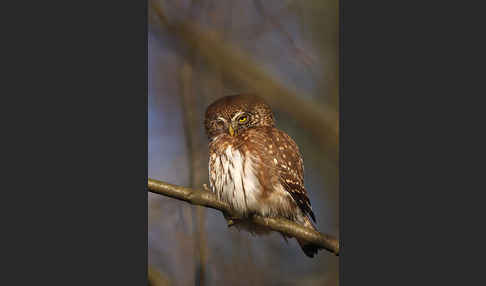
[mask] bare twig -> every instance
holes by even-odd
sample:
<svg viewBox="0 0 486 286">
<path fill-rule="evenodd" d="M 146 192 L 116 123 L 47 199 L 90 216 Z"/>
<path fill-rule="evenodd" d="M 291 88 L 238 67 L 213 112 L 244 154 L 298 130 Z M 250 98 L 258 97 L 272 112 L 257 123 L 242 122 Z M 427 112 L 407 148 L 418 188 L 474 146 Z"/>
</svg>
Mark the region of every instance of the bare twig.
<svg viewBox="0 0 486 286">
<path fill-rule="evenodd" d="M 258 216 L 254 215 L 251 219 L 253 223 L 295 238 L 313 243 L 331 252 L 336 255 L 339 255 L 339 241 L 335 238 L 329 235 L 320 233 L 308 228 L 302 226 L 288 220 L 280 218 L 271 218 Z M 148 191 L 188 202 L 190 204 L 203 206 L 221 211 L 225 214 L 231 217 L 236 217 L 227 203 L 221 201 L 211 192 L 188 188 L 148 178 Z"/>
<path fill-rule="evenodd" d="M 315 65 L 316 60 L 302 48 L 298 47 L 296 43 L 292 37 L 289 32 L 287 32 L 277 18 L 270 14 L 266 13 L 263 4 L 261 0 L 254 0 L 254 5 L 256 9 L 265 21 L 269 21 L 271 25 L 277 29 L 285 38 L 289 43 L 291 48 L 294 52 L 297 57 L 299 57 L 304 64 L 311 73 L 313 73 L 312 66 Z"/>
</svg>

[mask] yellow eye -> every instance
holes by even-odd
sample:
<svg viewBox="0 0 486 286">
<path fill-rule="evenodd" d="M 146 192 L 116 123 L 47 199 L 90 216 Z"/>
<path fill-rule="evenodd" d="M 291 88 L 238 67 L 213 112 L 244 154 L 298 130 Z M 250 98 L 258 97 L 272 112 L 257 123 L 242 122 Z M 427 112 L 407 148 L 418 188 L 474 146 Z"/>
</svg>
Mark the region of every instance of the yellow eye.
<svg viewBox="0 0 486 286">
<path fill-rule="evenodd" d="M 248 117 L 247 116 L 243 116 L 241 117 L 240 117 L 238 121 L 240 122 L 238 123 L 245 123 L 248 119 Z"/>
</svg>

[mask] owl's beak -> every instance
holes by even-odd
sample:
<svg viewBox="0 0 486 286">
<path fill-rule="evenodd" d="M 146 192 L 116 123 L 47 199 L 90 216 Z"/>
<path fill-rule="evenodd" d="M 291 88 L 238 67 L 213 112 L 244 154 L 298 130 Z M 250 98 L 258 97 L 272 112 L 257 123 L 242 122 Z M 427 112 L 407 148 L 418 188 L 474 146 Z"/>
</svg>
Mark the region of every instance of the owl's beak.
<svg viewBox="0 0 486 286">
<path fill-rule="evenodd" d="M 229 134 L 232 136 L 234 136 L 235 132 L 232 126 L 233 125 L 229 125 Z"/>
</svg>

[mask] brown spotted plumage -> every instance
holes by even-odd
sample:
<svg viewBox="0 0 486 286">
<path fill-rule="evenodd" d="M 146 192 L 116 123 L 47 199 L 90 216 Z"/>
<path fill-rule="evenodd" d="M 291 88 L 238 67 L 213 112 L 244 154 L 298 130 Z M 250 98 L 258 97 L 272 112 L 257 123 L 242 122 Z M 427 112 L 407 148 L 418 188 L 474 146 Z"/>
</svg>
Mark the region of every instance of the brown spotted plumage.
<svg viewBox="0 0 486 286">
<path fill-rule="evenodd" d="M 286 133 L 276 128 L 273 114 L 269 106 L 259 97 L 252 95 L 236 95 L 224 97 L 212 103 L 206 110 L 205 126 L 209 139 L 209 176 L 211 189 L 220 199 L 225 201 L 242 217 L 247 217 L 253 214 L 272 217 L 281 217 L 289 219 L 302 225 L 315 229 L 310 219 L 316 221 L 304 184 L 304 170 L 302 157 L 296 144 Z M 319 247 L 299 241 L 306 256 L 313 257 Z"/>
</svg>

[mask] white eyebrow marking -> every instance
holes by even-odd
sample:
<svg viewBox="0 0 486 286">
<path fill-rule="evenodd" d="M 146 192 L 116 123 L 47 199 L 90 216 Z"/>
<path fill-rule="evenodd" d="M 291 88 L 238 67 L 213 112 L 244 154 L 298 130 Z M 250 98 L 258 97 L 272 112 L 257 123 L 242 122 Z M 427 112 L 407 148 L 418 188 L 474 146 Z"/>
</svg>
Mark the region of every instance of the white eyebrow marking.
<svg viewBox="0 0 486 286">
<path fill-rule="evenodd" d="M 239 116 L 245 113 L 241 111 L 237 113 L 233 116 L 232 121 L 234 120 Z"/>
<path fill-rule="evenodd" d="M 222 120 L 220 121 L 226 122 L 226 119 L 222 117 L 218 117 L 217 120 Z"/>
</svg>

